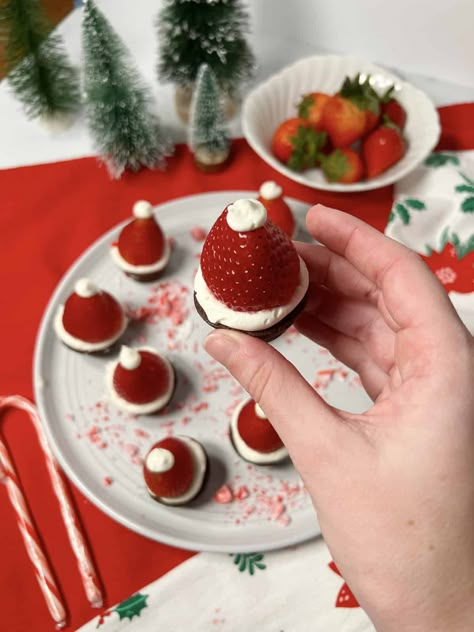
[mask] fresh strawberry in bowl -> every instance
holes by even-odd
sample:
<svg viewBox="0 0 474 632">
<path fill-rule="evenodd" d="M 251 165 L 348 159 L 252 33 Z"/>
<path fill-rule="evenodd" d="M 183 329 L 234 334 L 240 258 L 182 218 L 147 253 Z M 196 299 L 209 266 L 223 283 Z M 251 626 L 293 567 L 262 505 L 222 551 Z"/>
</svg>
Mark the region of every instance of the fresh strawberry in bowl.
<svg viewBox="0 0 474 632">
<path fill-rule="evenodd" d="M 394 92 L 394 86 L 391 86 L 381 98 L 381 113 L 382 117 L 386 117 L 402 131 L 404 130 L 407 118 L 407 114 L 405 109 L 399 101 L 393 96 Z"/>
<path fill-rule="evenodd" d="M 361 147 L 361 151 L 364 161 L 368 178 L 375 178 L 381 174 L 401 160 L 405 154 L 406 150 L 406 143 L 399 128 L 387 119 L 382 124 L 368 135 L 363 141 Z"/>
<path fill-rule="evenodd" d="M 313 167 L 317 164 L 319 152 L 327 140 L 324 132 L 319 132 L 315 131 L 310 121 L 299 117 L 294 117 L 284 121 L 278 126 L 273 135 L 272 140 L 272 152 L 277 159 L 293 170 L 298 171 Z"/>
<path fill-rule="evenodd" d="M 312 92 L 303 96 L 297 107 L 298 115 L 301 118 L 310 122 L 314 129 L 318 131 L 325 131 L 322 123 L 323 111 L 327 103 L 331 97 L 327 94 L 320 92 Z"/>
<path fill-rule="evenodd" d="M 322 169 L 325 176 L 329 182 L 350 183 L 354 183 L 360 181 L 364 175 L 364 166 L 361 158 L 358 152 L 350 148 L 338 148 L 326 157 L 321 159 Z"/>
<path fill-rule="evenodd" d="M 306 267 L 288 236 L 268 219 L 265 207 L 257 199 L 242 199 L 228 205 L 218 218 L 209 232 L 203 247 L 199 266 L 194 283 L 194 296 L 196 308 L 201 317 L 212 326 L 239 330 L 268 341 L 277 337 L 290 326 L 304 305 L 309 281 Z"/>
</svg>

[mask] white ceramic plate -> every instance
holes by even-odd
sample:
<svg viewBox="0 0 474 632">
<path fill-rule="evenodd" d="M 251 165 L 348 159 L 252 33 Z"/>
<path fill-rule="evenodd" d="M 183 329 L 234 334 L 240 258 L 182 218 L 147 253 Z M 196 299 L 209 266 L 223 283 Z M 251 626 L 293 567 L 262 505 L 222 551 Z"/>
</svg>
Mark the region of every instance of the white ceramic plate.
<svg viewBox="0 0 474 632">
<path fill-rule="evenodd" d="M 243 132 L 250 145 L 261 158 L 282 174 L 295 181 L 313 188 L 336 191 L 354 192 L 379 188 L 396 182 L 420 164 L 436 145 L 440 134 L 439 118 L 435 107 L 424 93 L 410 84 L 401 80 L 395 75 L 369 62 L 350 56 L 321 55 L 303 59 L 287 67 L 258 86 L 247 97 L 243 106 L 242 122 Z M 297 115 L 296 106 L 304 94 L 315 91 L 333 94 L 340 88 L 346 76 L 354 77 L 358 73 L 371 76 L 370 82 L 380 95 L 391 85 L 395 84 L 395 95 L 407 112 L 407 121 L 404 133 L 408 143 L 408 149 L 405 155 L 398 163 L 376 178 L 352 184 L 330 183 L 326 181 L 320 169 L 311 169 L 300 173 L 291 170 L 275 158 L 271 151 L 271 142 L 274 131 L 283 120 Z"/>
<path fill-rule="evenodd" d="M 124 276 L 113 264 L 109 252 L 110 243 L 117 238 L 120 226 L 107 233 L 87 250 L 65 275 L 51 299 L 41 324 L 35 352 L 34 373 L 35 397 L 53 449 L 66 473 L 84 494 L 107 514 L 126 526 L 148 537 L 186 549 L 230 552 L 245 552 L 274 549 L 298 543 L 319 534 L 319 528 L 308 496 L 291 464 L 263 468 L 250 466 L 235 455 L 227 435 L 231 409 L 247 395 L 225 370 L 211 360 L 202 349 L 202 341 L 209 329 L 195 312 L 192 300 L 192 282 L 202 244 L 193 239 L 190 228 L 198 226 L 208 229 L 228 203 L 242 197 L 255 197 L 256 191 L 230 191 L 199 195 L 180 199 L 159 206 L 156 211 L 165 232 L 175 240 L 170 266 L 159 283 L 140 284 Z M 133 418 L 120 413 L 107 403 L 104 386 L 104 367 L 110 359 L 72 352 L 56 339 L 53 329 L 53 318 L 57 307 L 69 295 L 76 279 L 88 276 L 132 308 L 148 307 L 150 311 L 146 321 L 129 328 L 123 339 L 130 344 L 150 344 L 167 353 L 178 371 L 178 387 L 168 411 L 159 415 Z M 188 507 L 170 508 L 156 503 L 147 494 L 142 480 L 141 459 L 152 444 L 168 433 L 194 436 L 206 446 L 210 459 L 210 476 L 202 495 Z M 309 344 L 295 332 L 288 332 L 274 344 L 296 364 L 312 384 L 318 376 L 318 371 L 333 367 L 334 379 L 320 391 L 333 404 L 359 413 L 371 403 L 353 373 L 348 373 L 323 350 Z M 230 483 L 234 489 L 245 485 L 249 491 L 248 498 L 223 505 L 213 501 L 214 492 L 224 483 Z M 275 496 L 281 496 L 290 522 L 287 526 L 274 518 Z M 300 202 L 289 200 L 301 225 L 308 206 Z M 179 314 L 183 315 L 178 325 L 172 321 Z M 173 302 L 178 309 L 169 309 Z"/>
</svg>

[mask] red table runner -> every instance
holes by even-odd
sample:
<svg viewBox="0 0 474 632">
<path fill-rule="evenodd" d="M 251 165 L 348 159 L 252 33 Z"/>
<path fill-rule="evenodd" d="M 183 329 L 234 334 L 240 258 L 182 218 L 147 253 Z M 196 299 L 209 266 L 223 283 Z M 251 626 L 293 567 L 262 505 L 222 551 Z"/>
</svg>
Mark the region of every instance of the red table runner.
<svg viewBox="0 0 474 632">
<path fill-rule="evenodd" d="M 232 164 L 222 174 L 206 175 L 196 170 L 186 146 L 179 146 L 164 172 L 143 171 L 137 174 L 127 174 L 119 181 L 110 181 L 105 169 L 92 158 L 0 171 L 0 188 L 3 198 L 0 220 L 0 278 L 3 294 L 0 336 L 0 395 L 19 394 L 33 399 L 32 378 L 32 360 L 36 334 L 43 311 L 58 281 L 73 262 L 98 237 L 131 214 L 132 204 L 138 199 L 146 199 L 155 205 L 177 197 L 216 190 L 257 190 L 264 180 L 275 179 L 283 186 L 284 194 L 312 204 L 319 202 L 353 213 L 381 230 L 385 227 L 392 203 L 393 187 L 363 193 L 349 194 L 318 191 L 295 183 L 280 175 L 260 159 L 243 139 L 234 141 Z M 11 451 L 34 516 L 69 609 L 71 628 L 76 629 L 96 614 L 87 602 L 50 484 L 34 430 L 24 414 L 12 411 L 2 417 L 2 430 Z M 191 553 L 154 542 L 132 532 L 112 521 L 73 487 L 72 494 L 92 548 L 106 593 L 106 606 L 118 602 L 190 557 Z M 54 627 L 37 584 L 5 493 L 0 492 L 2 562 L 0 576 L 0 628 L 6 630 L 51 631 Z M 474 149 L 474 103 L 440 108 L 442 135 L 438 149 Z"/>
</svg>

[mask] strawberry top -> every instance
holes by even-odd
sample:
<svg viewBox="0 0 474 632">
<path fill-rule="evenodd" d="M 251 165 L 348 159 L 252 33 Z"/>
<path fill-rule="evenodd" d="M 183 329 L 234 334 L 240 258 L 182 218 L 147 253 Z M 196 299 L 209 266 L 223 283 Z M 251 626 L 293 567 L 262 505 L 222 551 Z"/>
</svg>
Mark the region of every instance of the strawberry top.
<svg viewBox="0 0 474 632">
<path fill-rule="evenodd" d="M 113 385 L 118 396 L 128 402 L 136 404 L 147 404 L 167 395 L 172 387 L 172 376 L 168 363 L 158 355 L 150 351 L 133 349 L 122 347 L 119 361 L 116 366 L 113 375 Z"/>
<path fill-rule="evenodd" d="M 163 257 L 165 245 L 165 239 L 162 231 L 155 219 L 153 215 L 153 208 L 148 202 L 142 201 L 138 201 L 134 206 L 134 214 L 135 218 L 124 227 L 121 232 L 118 239 L 118 249 L 121 256 L 129 263 L 136 266 L 143 265 L 152 265 L 158 261 Z"/>
<path fill-rule="evenodd" d="M 281 448 L 283 444 L 279 436 L 269 421 L 254 400 L 249 400 L 242 409 L 239 415 L 237 424 L 238 432 L 245 443 L 254 450 L 263 453 L 268 453 L 273 452 Z"/>
<path fill-rule="evenodd" d="M 300 265 L 298 255 L 289 237 L 271 221 L 266 216 L 266 211 L 262 204 L 256 200 L 239 200 L 226 208 L 210 230 L 203 247 L 201 259 L 201 267 L 204 280 L 210 290 L 218 300 L 235 311 L 252 312 L 278 307 L 289 303 L 298 285 Z M 238 222 L 242 209 L 246 209 L 243 214 L 248 216 L 248 222 Z"/>
<path fill-rule="evenodd" d="M 194 466 L 191 451 L 184 441 L 174 437 L 168 437 L 154 444 L 145 458 L 143 472 L 145 481 L 148 488 L 155 496 L 165 498 L 175 498 L 183 495 L 190 487 L 194 477 Z"/>
<path fill-rule="evenodd" d="M 62 319 L 63 326 L 67 333 L 80 340 L 91 343 L 97 343 L 114 338 L 123 328 L 124 316 L 122 307 L 112 295 L 96 287 L 93 283 L 86 279 L 81 279 L 76 283 L 75 290 L 68 298 L 65 303 Z"/>
<path fill-rule="evenodd" d="M 295 221 L 291 210 L 284 198 L 282 194 L 282 189 L 275 183 L 270 181 L 262 184 L 260 188 L 258 200 L 266 207 L 268 218 L 282 230 L 288 237 L 292 238 L 295 230 Z"/>
</svg>

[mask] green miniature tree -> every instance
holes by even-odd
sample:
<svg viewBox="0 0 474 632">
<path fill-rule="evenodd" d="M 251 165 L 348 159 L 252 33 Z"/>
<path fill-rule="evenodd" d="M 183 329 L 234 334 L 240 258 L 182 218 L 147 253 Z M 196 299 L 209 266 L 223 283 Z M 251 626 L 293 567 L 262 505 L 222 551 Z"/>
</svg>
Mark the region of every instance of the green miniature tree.
<svg viewBox="0 0 474 632">
<path fill-rule="evenodd" d="M 207 64 L 203 64 L 199 70 L 195 87 L 191 111 L 191 121 L 189 131 L 189 146 L 193 152 L 199 147 L 205 146 L 210 152 L 227 152 L 229 147 L 229 136 L 224 116 L 221 94 L 214 72 Z"/>
<path fill-rule="evenodd" d="M 78 109 L 80 104 L 80 95 L 78 73 L 68 61 L 61 39 L 57 34 L 51 33 L 52 25 L 43 11 L 39 0 L 0 0 L 0 12 L 1 36 L 5 44 L 3 65 L 8 75 L 7 79 L 17 99 L 22 103 L 29 118 L 41 117 L 46 120 L 63 115 L 70 115 Z"/>
<path fill-rule="evenodd" d="M 165 5 L 158 17 L 158 30 L 160 49 L 158 72 L 161 79 L 168 80 L 182 86 L 193 84 L 196 79 L 200 67 L 204 62 L 213 70 L 221 88 L 230 94 L 234 93 L 241 82 L 250 78 L 254 70 L 255 60 L 244 36 L 248 28 L 248 17 L 239 0 L 165 0 Z"/>
<path fill-rule="evenodd" d="M 164 166 L 166 156 L 172 153 L 173 146 L 162 130 L 158 118 L 152 111 L 153 104 L 149 90 L 141 81 L 125 47 L 104 16 L 97 8 L 92 0 L 86 0 L 83 21 L 84 81 L 87 117 L 89 126 L 99 152 L 102 155 L 112 177 L 119 178 L 126 168 L 136 172 L 144 166 L 151 169 Z"/>
</svg>

